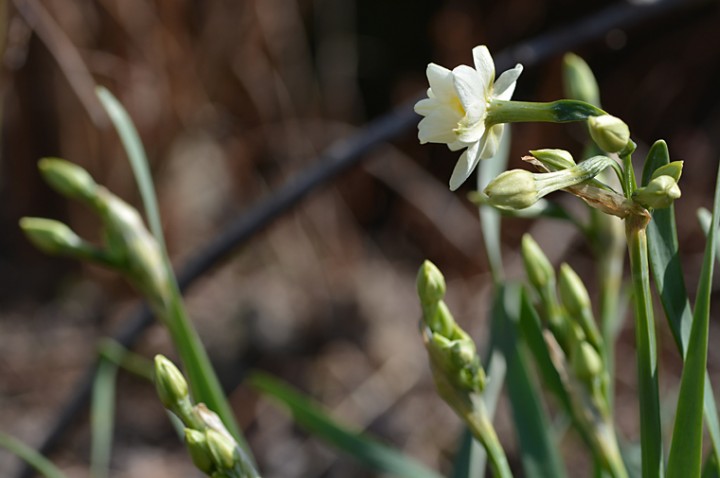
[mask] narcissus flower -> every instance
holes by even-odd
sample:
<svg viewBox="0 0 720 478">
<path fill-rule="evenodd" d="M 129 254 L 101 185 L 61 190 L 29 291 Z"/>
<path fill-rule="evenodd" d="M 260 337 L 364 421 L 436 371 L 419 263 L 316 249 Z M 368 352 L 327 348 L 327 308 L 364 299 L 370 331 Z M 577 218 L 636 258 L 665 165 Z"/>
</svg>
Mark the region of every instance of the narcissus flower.
<svg viewBox="0 0 720 478">
<path fill-rule="evenodd" d="M 519 64 L 502 74 L 495 80 L 495 68 L 493 60 L 486 46 L 482 45 L 473 48 L 474 68 L 466 65 L 461 65 L 451 70 L 432 63 L 427 66 L 427 76 L 430 87 L 427 92 L 428 97 L 419 101 L 415 106 L 415 111 L 424 117 L 418 125 L 418 136 L 421 143 L 444 143 L 453 151 L 465 149 L 457 163 L 450 180 L 450 189 L 455 190 L 470 176 L 480 159 L 490 158 L 496 153 L 504 128 L 504 124 L 486 124 L 488 107 L 493 100 L 510 100 L 523 67 Z"/>
</svg>

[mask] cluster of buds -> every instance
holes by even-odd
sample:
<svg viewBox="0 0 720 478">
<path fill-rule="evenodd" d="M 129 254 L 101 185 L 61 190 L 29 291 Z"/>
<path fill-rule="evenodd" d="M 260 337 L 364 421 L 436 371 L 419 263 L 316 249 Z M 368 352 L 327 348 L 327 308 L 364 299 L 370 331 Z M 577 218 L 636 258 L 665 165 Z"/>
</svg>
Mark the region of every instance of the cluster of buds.
<svg viewBox="0 0 720 478">
<path fill-rule="evenodd" d="M 417 278 L 417 290 L 423 313 L 423 335 L 430 358 L 436 382 L 443 395 L 462 395 L 482 392 L 485 385 L 485 374 L 478 357 L 475 344 L 471 337 L 457 324 L 443 299 L 446 288 L 444 277 L 437 267 L 429 261 L 425 261 L 420 268 Z"/>
<path fill-rule="evenodd" d="M 567 264 L 561 264 L 558 279 L 554 269 L 540 247 L 528 233 L 523 237 L 521 250 L 528 281 L 539 300 L 539 311 L 564 355 L 569 358 L 570 367 L 576 374 L 576 378 L 587 385 L 599 404 L 604 408 L 605 399 L 601 385 L 607 381 L 607 372 L 604 368 L 602 357 L 604 350 L 603 341 L 593 315 L 591 303 L 586 287 L 575 271 Z"/>
<path fill-rule="evenodd" d="M 195 466 L 201 471 L 211 478 L 255 478 L 259 477 L 243 450 L 228 431 L 219 417 L 202 403 L 193 404 L 189 394 L 187 383 L 182 373 L 172 362 L 162 355 L 157 355 L 154 360 L 155 368 L 155 383 L 157 394 L 165 408 L 177 416 L 184 425 L 185 444 Z"/>
<path fill-rule="evenodd" d="M 569 400 L 571 411 L 584 435 L 595 444 L 593 449 L 600 453 L 599 459 L 609 467 L 621 462 L 610 409 L 609 376 L 604 342 L 595 320 L 588 292 L 580 277 L 568 264 L 561 264 L 558 276 L 547 258 L 532 237 L 526 234 L 522 241 L 522 255 L 529 283 L 538 300 L 537 308 L 550 333 L 544 335 L 551 361 L 560 378 L 564 391 Z M 615 470 L 622 470 L 623 466 L 616 466 Z"/>
<path fill-rule="evenodd" d="M 472 434 L 486 450 L 494 475 L 504 477 L 511 476 L 509 465 L 486 408 L 482 395 L 486 382 L 486 377 L 473 340 L 455 321 L 444 300 L 446 289 L 445 279 L 439 269 L 429 261 L 425 261 L 420 268 L 417 278 L 417 289 L 422 311 L 422 321 L 421 326 L 424 344 L 428 353 L 432 374 L 438 394 L 465 422 Z"/>
<path fill-rule="evenodd" d="M 156 311 L 166 310 L 171 294 L 171 279 L 159 244 L 146 228 L 138 211 L 105 188 L 97 184 L 86 170 L 65 160 L 47 157 L 39 162 L 39 169 L 46 182 L 59 193 L 68 198 L 79 201 L 91 208 L 100 217 L 103 227 L 104 242 L 100 247 L 90 243 L 81 238 L 65 224 L 55 220 L 40 218 L 22 218 L 20 225 L 27 237 L 40 249 L 49 254 L 66 256 L 85 260 L 113 268 L 123 273 L 134 286 L 146 296 Z"/>
</svg>

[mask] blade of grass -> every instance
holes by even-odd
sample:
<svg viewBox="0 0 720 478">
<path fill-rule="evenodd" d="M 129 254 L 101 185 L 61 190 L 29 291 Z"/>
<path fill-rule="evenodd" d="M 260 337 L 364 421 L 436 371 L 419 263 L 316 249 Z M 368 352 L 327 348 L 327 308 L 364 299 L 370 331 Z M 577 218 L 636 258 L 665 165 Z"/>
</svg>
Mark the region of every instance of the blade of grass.
<svg viewBox="0 0 720 478">
<path fill-rule="evenodd" d="M 673 436 L 668 462 L 668 478 L 688 476 L 700 476 L 702 466 L 703 410 L 707 361 L 710 306 L 710 299 L 716 252 L 716 233 L 720 220 L 720 169 L 719 167 L 716 182 L 712 221 L 709 229 L 696 297 L 692 324 L 685 362 L 682 375 Z"/>
<path fill-rule="evenodd" d="M 553 431 L 537 386 L 532 380 L 528 362 L 520 343 L 518 325 L 522 300 L 521 287 L 516 284 L 499 287 L 493 306 L 493 325 L 499 333 L 497 339 L 507 360 L 508 373 L 506 378 L 507 390 L 511 404 L 515 427 L 520 445 L 520 452 L 526 477 L 563 477 L 567 475 L 561 460 Z"/>
<path fill-rule="evenodd" d="M 17 439 L 1 431 L 0 432 L 0 447 L 4 448 L 17 456 L 23 460 L 39 473 L 48 478 L 68 478 L 59 468 L 46 458 L 35 450 Z"/>
<path fill-rule="evenodd" d="M 669 325 L 679 351 L 684 359 L 687 353 L 693 315 L 688 297 L 679 255 L 679 244 L 676 225 L 674 206 L 668 208 L 655 210 L 653 214 L 653 219 L 648 226 L 648 249 L 652 273 Z M 720 422 L 709 375 L 705 372 L 704 399 L 704 408 L 705 418 L 712 443 L 714 456 L 720 457 Z M 650 148 L 643 170 L 642 184 L 647 185 L 654 170 L 670 162 L 669 150 L 666 143 L 660 139 Z M 709 218 L 707 222 L 708 228 L 710 223 Z"/>
<path fill-rule="evenodd" d="M 99 362 L 93 387 L 91 407 L 91 441 L 90 476 L 94 478 L 105 478 L 109 476 L 110 463 L 113 438 L 115 407 L 115 396 L 117 369 L 117 365 L 103 358 Z"/>
<path fill-rule="evenodd" d="M 289 409 L 296 423 L 312 435 L 321 439 L 330 445 L 350 455 L 365 465 L 378 471 L 405 478 L 440 478 L 440 475 L 407 456 L 361 433 L 356 432 L 341 424 L 331 417 L 317 404 L 274 377 L 263 373 L 254 373 L 249 378 L 248 383 L 258 391 L 278 401 Z"/>
<path fill-rule="evenodd" d="M 140 191 L 150 229 L 155 238 L 164 250 L 166 248 L 155 191 L 146 154 L 138 133 L 127 111 L 112 93 L 104 87 L 96 87 L 96 94 L 108 114 L 122 142 L 130 163 Z"/>
</svg>

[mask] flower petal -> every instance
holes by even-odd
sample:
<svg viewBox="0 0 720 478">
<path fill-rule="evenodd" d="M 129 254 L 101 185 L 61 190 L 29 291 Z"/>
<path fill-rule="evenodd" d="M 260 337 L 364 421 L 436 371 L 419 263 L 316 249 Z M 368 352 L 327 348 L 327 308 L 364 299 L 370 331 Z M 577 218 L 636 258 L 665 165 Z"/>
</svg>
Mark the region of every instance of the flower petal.
<svg viewBox="0 0 720 478">
<path fill-rule="evenodd" d="M 442 103 L 437 99 L 432 97 L 430 98 L 425 98 L 418 101 L 414 106 L 414 111 L 419 114 L 423 116 L 428 116 L 432 114 L 439 109 L 444 107 Z"/>
<path fill-rule="evenodd" d="M 523 66 L 521 64 L 517 64 L 514 68 L 506 71 L 500 75 L 494 85 L 493 97 L 504 101 L 510 100 L 515 89 L 516 82 L 523 70 Z"/>
<path fill-rule="evenodd" d="M 493 83 L 495 75 L 495 68 L 493 59 L 488 49 L 484 44 L 476 47 L 472 50 L 475 67 L 479 74 L 483 79 L 486 85 L 490 85 Z"/>
<path fill-rule="evenodd" d="M 456 164 L 449 182 L 449 187 L 451 191 L 455 191 L 457 189 L 465 182 L 477 165 L 479 160 L 478 151 L 479 147 L 478 143 L 472 143 L 468 148 L 461 156 Z"/>
<path fill-rule="evenodd" d="M 466 114 L 465 122 L 467 126 L 480 121 L 484 121 L 487 105 L 487 100 L 486 93 L 488 86 L 478 72 L 466 65 L 461 65 L 452 70 L 455 89 Z"/>
<path fill-rule="evenodd" d="M 497 151 L 504 131 L 504 124 L 499 124 L 493 126 L 487 130 L 480 141 L 481 147 L 478 155 L 479 159 L 488 159 L 494 157 Z"/>
<path fill-rule="evenodd" d="M 426 69 L 426 73 L 430 87 L 434 96 L 443 99 L 449 98 L 455 95 L 454 85 L 452 72 L 448 69 L 434 63 L 430 63 Z"/>
<path fill-rule="evenodd" d="M 450 151 L 457 151 L 464 148 L 468 147 L 469 145 L 468 143 L 461 141 L 458 140 L 451 143 L 448 143 L 448 147 Z"/>
<path fill-rule="evenodd" d="M 457 140 L 457 136 L 454 130 L 460 118 L 456 111 L 443 105 L 440 105 L 434 108 L 418 123 L 418 137 L 421 143 L 431 142 L 434 143 L 452 143 Z"/>
</svg>

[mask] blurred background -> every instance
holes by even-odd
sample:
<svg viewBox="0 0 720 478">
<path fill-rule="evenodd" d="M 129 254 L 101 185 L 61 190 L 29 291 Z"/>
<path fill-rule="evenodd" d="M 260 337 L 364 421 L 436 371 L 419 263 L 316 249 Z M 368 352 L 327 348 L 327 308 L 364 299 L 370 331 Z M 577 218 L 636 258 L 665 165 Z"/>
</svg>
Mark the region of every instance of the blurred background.
<svg viewBox="0 0 720 478">
<path fill-rule="evenodd" d="M 562 97 L 561 54 L 569 48 L 586 59 L 598 77 L 604 109 L 626 121 L 639 145 L 638 162 L 655 139 L 667 139 L 673 159 L 684 159 L 683 198 L 677 205 L 681 246 L 689 291 L 694 289 L 704 242 L 695 219 L 696 208 L 710 205 L 720 150 L 720 13 L 717 2 L 670 2 L 676 6 L 661 14 L 635 14 L 635 20 L 576 44 L 582 33 L 572 26 L 627 3 L 602 1 L 340 0 L 13 0 L 2 4 L 2 35 L 0 178 L 0 429 L 35 445 L 44 438 L 96 354 L 97 340 L 122 331 L 138 299 L 114 273 L 37 253 L 18 232 L 17 219 L 26 215 L 50 217 L 67 222 L 84 237 L 98 240 L 98 223 L 89 211 L 58 196 L 42 182 L 35 166 L 41 156 L 59 156 L 80 164 L 118 195 L 139 206 L 139 196 L 122 147 L 94 94 L 94 84 L 104 85 L 123 102 L 137 126 L 151 161 L 171 257 L 177 267 L 196 255 L 229 224 L 321 161 L 318 156 L 333 142 L 363 132 L 364 125 L 396 108 L 406 108 L 426 89 L 425 68 L 430 61 L 449 67 L 471 62 L 471 48 L 479 44 L 530 63 L 519 80 L 515 99 L 547 102 Z M 419 146 L 414 125 L 365 156 L 362 162 L 316 190 L 194 284 L 187 294 L 189 308 L 224 382 L 231 386 L 230 399 L 266 477 L 363 477 L 376 476 L 296 428 L 283 411 L 239 383 L 249 367 L 280 376 L 324 404 L 337 417 L 380 438 L 447 475 L 461 425 L 434 391 L 417 327 L 420 312 L 414 292 L 415 272 L 424 258 L 432 259 L 447 275 L 449 306 L 483 349 L 490 283 L 476 211 L 464 197 L 472 183 L 451 194 L 446 185 L 458 155 L 441 145 Z M 113 477 L 197 477 L 151 387 L 132 375 L 120 373 Z M 554 221 L 505 220 L 504 247 L 511 277 L 522 279 L 515 247 L 528 229 L 555 261 L 568 261 L 592 287 L 594 272 L 591 255 L 574 230 Z M 617 350 L 619 366 L 617 392 L 618 421 L 622 436 L 632 441 L 638 435 L 633 336 L 630 327 L 621 335 Z M 530 148 L 561 147 L 580 154 L 584 131 L 556 125 L 519 125 L 513 128 L 512 165 Z M 80 413 L 51 457 L 73 477 L 88 477 L 88 416 Z M 662 390 L 668 397 L 675 393 L 680 366 L 669 332 L 660 326 Z M 533 62 L 533 50 L 510 48 L 561 28 L 568 32 L 550 58 Z M 175 357 L 164 329 L 156 325 L 143 332 L 135 350 L 147 356 L 160 352 Z M 567 459 L 582 477 L 588 459 L 572 434 L 563 441 Z M 512 462 L 515 441 L 506 408 L 501 405 L 496 421 Z M 717 321 L 711 321 L 710 373 L 715 383 L 718 374 Z M 0 450 L 0 476 L 16 476 L 18 461 Z"/>
</svg>

